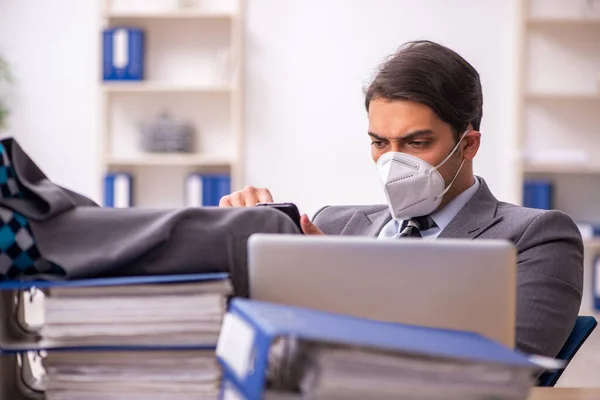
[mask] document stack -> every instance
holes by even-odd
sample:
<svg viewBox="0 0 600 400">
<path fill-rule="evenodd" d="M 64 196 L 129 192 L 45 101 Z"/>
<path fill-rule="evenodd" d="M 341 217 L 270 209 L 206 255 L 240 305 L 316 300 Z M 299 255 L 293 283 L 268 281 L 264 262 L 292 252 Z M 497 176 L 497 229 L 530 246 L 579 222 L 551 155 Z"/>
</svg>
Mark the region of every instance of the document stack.
<svg viewBox="0 0 600 400">
<path fill-rule="evenodd" d="M 43 361 L 46 372 L 46 400 L 126 400 L 133 399 L 156 400 L 190 400 L 213 399 L 217 398 L 221 374 L 213 353 L 204 350 L 186 349 L 173 349 L 161 350 L 155 349 L 146 351 L 138 349 L 134 351 L 121 350 L 109 351 L 50 351 Z"/>
<path fill-rule="evenodd" d="M 220 368 L 215 356 L 215 349 L 231 289 L 227 274 L 199 274 L 195 275 L 151 276 L 128 278 L 110 278 L 57 282 L 35 282 L 35 288 L 44 292 L 43 317 L 35 343 L 13 345 L 3 344 L 2 352 L 18 354 L 35 352 L 42 355 L 43 382 L 28 386 L 42 387 L 46 400 L 91 399 L 193 399 L 216 398 L 221 379 Z M 32 283 L 6 283 L 0 285 L 1 289 L 33 290 Z"/>
<path fill-rule="evenodd" d="M 474 333 L 419 327 L 366 320 L 317 311 L 250 300 L 234 299 L 226 316 L 217 348 L 217 356 L 223 368 L 224 377 L 220 395 L 225 399 L 426 399 L 526 399 L 542 368 L 527 357 L 486 338 Z"/>
</svg>

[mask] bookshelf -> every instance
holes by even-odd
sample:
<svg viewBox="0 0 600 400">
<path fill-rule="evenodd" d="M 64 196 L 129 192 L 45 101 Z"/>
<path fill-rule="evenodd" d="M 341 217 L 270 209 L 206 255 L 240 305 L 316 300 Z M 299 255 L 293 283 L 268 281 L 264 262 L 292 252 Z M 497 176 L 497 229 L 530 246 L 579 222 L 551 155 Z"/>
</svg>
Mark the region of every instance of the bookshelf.
<svg viewBox="0 0 600 400">
<path fill-rule="evenodd" d="M 103 84 L 102 89 L 108 93 L 227 93 L 232 91 L 231 86 L 221 85 L 205 85 L 160 83 L 146 83 L 129 83 L 125 82 L 120 84 L 108 83 Z"/>
<path fill-rule="evenodd" d="M 141 29 L 144 35 L 143 58 L 144 78 L 138 81 L 107 81 L 100 77 L 99 84 L 102 121 L 102 148 L 99 152 L 102 174 L 125 173 L 132 177 L 133 207 L 184 207 L 186 178 L 190 174 L 218 173 L 231 176 L 231 190 L 237 190 L 243 183 L 243 84 L 242 80 L 243 50 L 243 26 L 244 0 L 100 0 L 102 5 L 100 14 L 101 30 L 120 27 Z M 173 153 L 149 152 L 141 147 L 141 125 L 151 123 L 162 115 L 167 115 L 170 120 L 193 128 L 191 151 Z M 99 49 L 103 63 L 102 37 L 100 33 Z"/>
<path fill-rule="evenodd" d="M 518 120 L 517 133 L 517 150 L 519 154 L 516 171 L 515 182 L 517 193 L 523 194 L 524 183 L 531 179 L 541 179 L 551 183 L 553 208 L 566 212 L 579 224 L 600 225 L 600 126 L 600 0 L 521 0 L 519 31 L 520 46 L 517 111 Z M 594 259 L 600 255 L 600 237 L 584 237 L 585 269 L 583 302 L 581 312 L 585 314 L 595 313 L 592 302 L 592 271 Z"/>
</svg>

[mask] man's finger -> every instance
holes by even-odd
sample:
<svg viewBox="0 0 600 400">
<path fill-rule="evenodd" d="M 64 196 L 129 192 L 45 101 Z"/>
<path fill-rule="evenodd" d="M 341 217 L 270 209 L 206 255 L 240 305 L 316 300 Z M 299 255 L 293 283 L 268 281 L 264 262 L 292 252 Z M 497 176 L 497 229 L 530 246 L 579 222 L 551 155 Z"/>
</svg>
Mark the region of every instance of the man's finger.
<svg viewBox="0 0 600 400">
<path fill-rule="evenodd" d="M 231 194 L 230 197 L 231 205 L 234 207 L 243 207 L 245 204 L 243 193 L 238 191 Z"/>
<path fill-rule="evenodd" d="M 252 206 L 256 205 L 259 201 L 256 188 L 255 188 L 251 186 L 246 186 L 242 191 L 244 203 L 243 205 L 248 206 Z"/>
<path fill-rule="evenodd" d="M 302 229 L 303 232 L 308 235 L 324 235 L 324 234 L 317 226 L 312 223 L 306 214 L 302 214 L 300 221 Z"/>
<path fill-rule="evenodd" d="M 257 189 L 258 202 L 262 203 L 271 203 L 273 202 L 273 198 L 269 190 L 265 188 L 261 189 Z"/>
<path fill-rule="evenodd" d="M 219 203 L 219 207 L 232 207 L 231 199 L 229 195 L 226 195 L 221 198 Z"/>
</svg>

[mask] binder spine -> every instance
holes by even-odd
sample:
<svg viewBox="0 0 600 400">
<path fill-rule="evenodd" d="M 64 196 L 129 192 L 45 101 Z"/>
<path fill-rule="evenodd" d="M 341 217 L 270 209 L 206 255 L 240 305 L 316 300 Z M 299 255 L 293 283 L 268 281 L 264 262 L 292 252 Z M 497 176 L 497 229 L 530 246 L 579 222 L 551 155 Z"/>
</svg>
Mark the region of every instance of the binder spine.
<svg viewBox="0 0 600 400">
<path fill-rule="evenodd" d="M 532 179 L 524 181 L 523 196 L 523 206 L 533 208 L 548 210 L 553 209 L 553 186 L 551 181 L 543 180 L 530 180 Z"/>
<path fill-rule="evenodd" d="M 185 203 L 187 207 L 201 207 L 202 205 L 203 192 L 202 183 L 202 179 L 200 175 L 195 173 L 191 173 L 186 177 L 185 186 Z"/>
<path fill-rule="evenodd" d="M 103 31 L 103 80 L 108 81 L 140 81 L 144 79 L 144 33 L 141 29 L 135 28 L 111 28 Z"/>
<path fill-rule="evenodd" d="M 104 189 L 104 206 L 110 208 L 114 207 L 114 184 L 115 176 L 112 174 L 108 174 L 105 176 Z"/>
<path fill-rule="evenodd" d="M 133 206 L 133 179 L 130 174 L 122 173 L 112 173 L 106 175 L 105 179 L 104 198 L 104 203 L 105 207 L 118 208 L 127 208 Z"/>
<path fill-rule="evenodd" d="M 202 206 L 218 206 L 221 198 L 230 193 L 230 176 L 226 174 L 207 174 L 201 175 L 202 189 Z"/>
<path fill-rule="evenodd" d="M 234 305 L 224 318 L 216 350 L 217 359 L 222 368 L 223 382 L 221 389 L 221 398 L 229 398 L 233 395 L 242 393 L 242 398 L 261 398 L 266 381 L 266 373 L 268 365 L 268 356 L 271 345 L 272 339 L 267 333 L 263 331 L 252 321 L 237 311 Z"/>
</svg>

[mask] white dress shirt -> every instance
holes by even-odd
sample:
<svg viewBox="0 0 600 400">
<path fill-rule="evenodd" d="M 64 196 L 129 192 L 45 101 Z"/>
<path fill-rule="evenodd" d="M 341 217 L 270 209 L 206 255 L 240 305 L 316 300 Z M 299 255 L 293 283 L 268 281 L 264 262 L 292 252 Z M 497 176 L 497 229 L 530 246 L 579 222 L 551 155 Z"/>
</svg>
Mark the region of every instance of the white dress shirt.
<svg viewBox="0 0 600 400">
<path fill-rule="evenodd" d="M 420 232 L 424 240 L 432 240 L 436 238 L 473 196 L 480 186 L 479 180 L 475 177 L 475 183 L 452 200 L 446 206 L 430 215 L 433 220 L 436 224 L 434 227 Z M 385 225 L 379 234 L 377 238 L 391 238 L 398 234 L 402 225 L 403 221 L 392 219 Z"/>
</svg>

